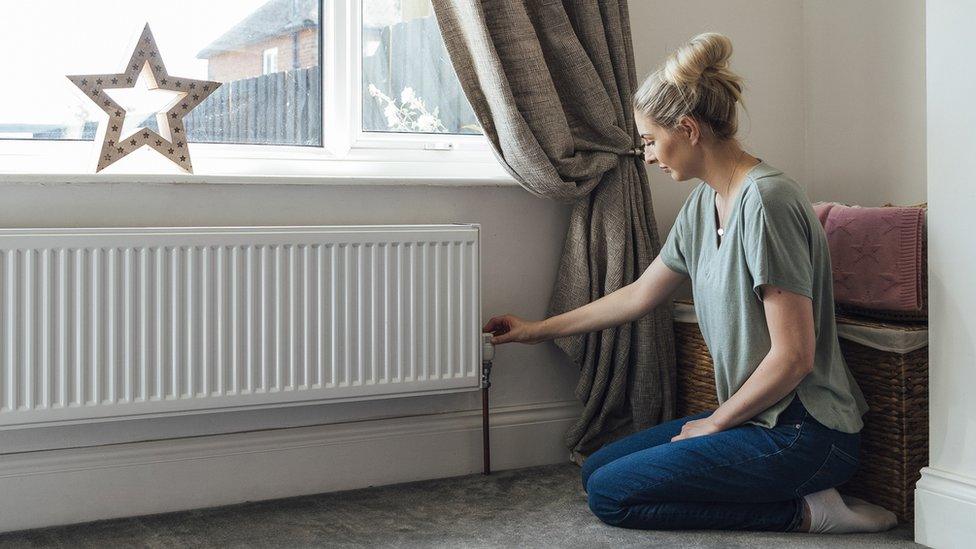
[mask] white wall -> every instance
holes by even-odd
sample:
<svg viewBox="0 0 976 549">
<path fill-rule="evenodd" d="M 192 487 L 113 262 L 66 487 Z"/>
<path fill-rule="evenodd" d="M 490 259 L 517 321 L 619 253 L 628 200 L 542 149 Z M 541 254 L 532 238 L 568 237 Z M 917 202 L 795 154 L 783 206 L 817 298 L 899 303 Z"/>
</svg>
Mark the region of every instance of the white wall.
<svg viewBox="0 0 976 549">
<path fill-rule="evenodd" d="M 812 200 L 828 200 L 879 207 L 886 202 L 903 205 L 925 201 L 925 141 L 924 2 L 917 0 L 804 0 L 803 8 L 804 71 L 804 170 L 802 176 Z"/>
<path fill-rule="evenodd" d="M 976 169 L 976 105 L 976 73 L 972 70 L 976 46 L 960 37 L 970 35 L 976 16 L 976 4 L 947 0 L 929 0 L 926 10 L 927 78 L 927 132 L 929 219 L 930 449 L 930 466 L 924 470 L 916 494 L 916 540 L 932 547 L 971 547 L 976 535 L 976 411 L 976 318 L 973 314 L 976 309 L 976 256 L 973 238 L 976 191 L 972 175 Z"/>
</svg>

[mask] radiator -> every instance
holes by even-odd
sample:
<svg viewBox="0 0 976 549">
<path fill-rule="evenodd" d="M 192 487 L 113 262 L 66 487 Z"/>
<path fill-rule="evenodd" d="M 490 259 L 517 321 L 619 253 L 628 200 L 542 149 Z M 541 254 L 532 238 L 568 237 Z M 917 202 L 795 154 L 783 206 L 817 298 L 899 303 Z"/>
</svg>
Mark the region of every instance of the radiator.
<svg viewBox="0 0 976 549">
<path fill-rule="evenodd" d="M 309 403 L 380 398 L 478 389 L 480 370 L 480 293 L 479 226 L 475 224 L 435 225 L 97 229 L 0 229 L 0 428 Z"/>
</svg>

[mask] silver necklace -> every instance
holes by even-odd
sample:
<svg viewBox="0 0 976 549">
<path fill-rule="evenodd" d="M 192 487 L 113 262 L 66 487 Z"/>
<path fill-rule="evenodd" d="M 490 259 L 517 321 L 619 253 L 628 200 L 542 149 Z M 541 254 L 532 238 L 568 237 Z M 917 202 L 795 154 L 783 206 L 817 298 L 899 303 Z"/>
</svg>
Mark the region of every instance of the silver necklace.
<svg viewBox="0 0 976 549">
<path fill-rule="evenodd" d="M 739 161 L 744 153 L 744 150 L 742 150 L 734 163 L 732 172 L 730 175 L 729 181 L 727 185 L 726 194 L 728 194 L 734 174 L 737 169 Z M 725 230 L 720 226 L 717 230 L 717 234 L 721 237 L 724 236 Z M 721 215 L 719 215 L 719 224 L 721 224 Z"/>
</svg>

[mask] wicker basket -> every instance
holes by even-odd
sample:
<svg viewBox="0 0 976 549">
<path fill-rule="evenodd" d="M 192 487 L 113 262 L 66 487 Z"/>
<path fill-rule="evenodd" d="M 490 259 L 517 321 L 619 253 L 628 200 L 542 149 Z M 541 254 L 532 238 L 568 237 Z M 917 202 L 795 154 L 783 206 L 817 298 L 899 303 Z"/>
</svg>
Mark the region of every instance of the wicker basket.
<svg viewBox="0 0 976 549">
<path fill-rule="evenodd" d="M 841 338 L 840 345 L 846 361 L 864 394 L 870 409 L 864 417 L 865 426 L 862 431 L 861 464 L 855 476 L 841 488 L 842 492 L 864 499 L 893 511 L 904 522 L 912 522 L 914 489 L 922 468 L 928 462 L 928 348 L 924 347 L 904 354 L 880 350 Z M 712 360 L 697 323 L 676 321 L 674 325 L 677 360 L 677 406 L 679 417 L 717 408 L 717 404 Z M 843 324 L 906 330 L 927 330 L 924 324 L 903 324 L 860 319 L 839 315 L 835 318 L 839 329 Z"/>
</svg>

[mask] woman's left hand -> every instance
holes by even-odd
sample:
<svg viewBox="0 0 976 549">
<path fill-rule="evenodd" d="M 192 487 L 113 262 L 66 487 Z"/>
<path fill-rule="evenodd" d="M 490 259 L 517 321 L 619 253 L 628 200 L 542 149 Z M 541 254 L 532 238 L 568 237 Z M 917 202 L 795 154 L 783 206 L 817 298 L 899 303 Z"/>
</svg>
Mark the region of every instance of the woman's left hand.
<svg viewBox="0 0 976 549">
<path fill-rule="evenodd" d="M 680 433 L 671 439 L 672 442 L 676 441 L 710 434 L 723 430 L 713 421 L 711 416 L 700 419 L 690 421 L 684 424 Z"/>
</svg>

